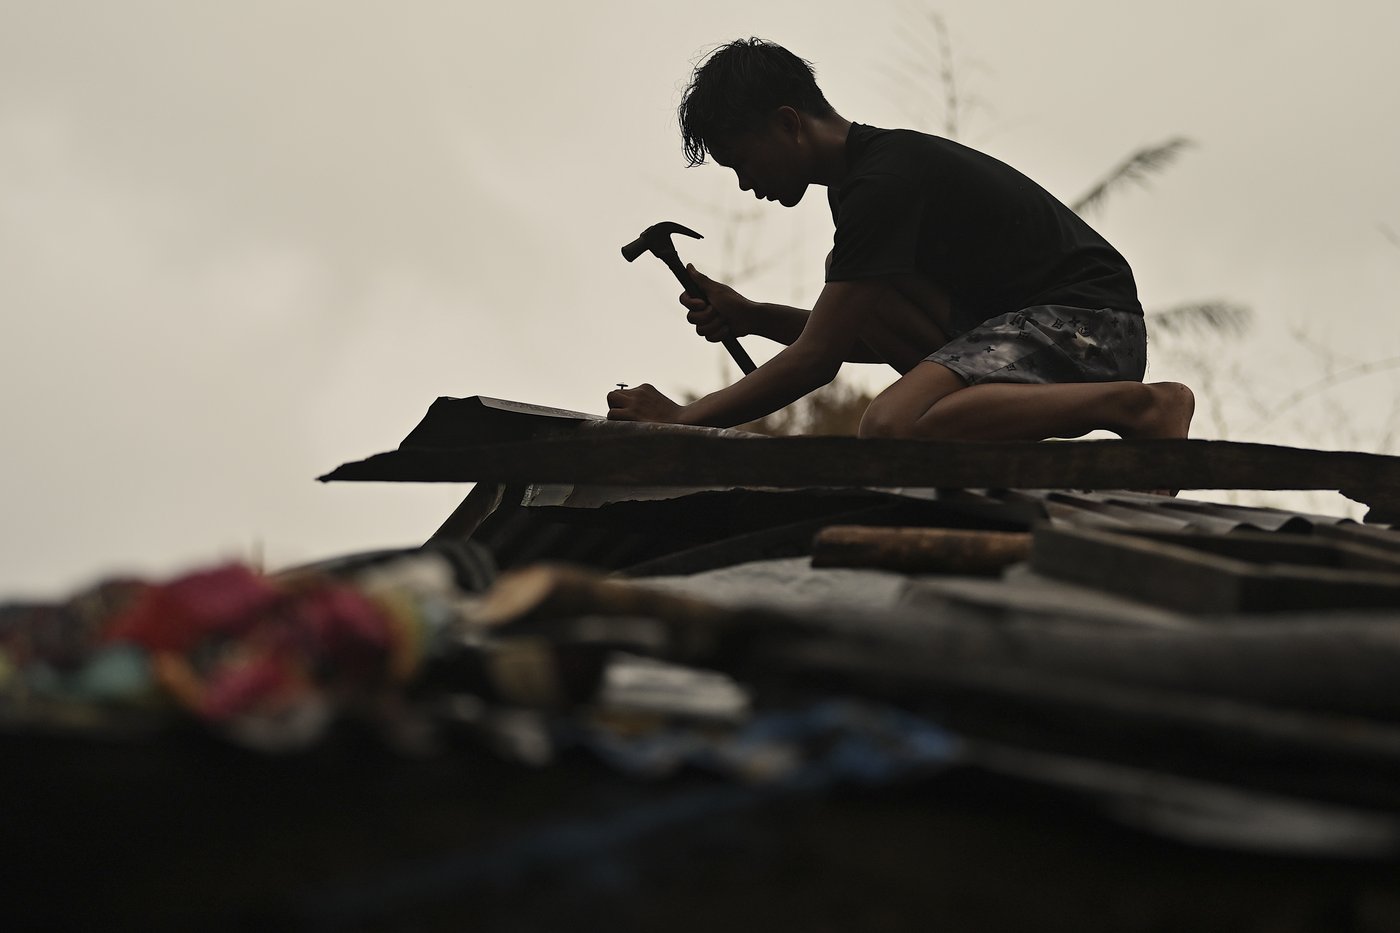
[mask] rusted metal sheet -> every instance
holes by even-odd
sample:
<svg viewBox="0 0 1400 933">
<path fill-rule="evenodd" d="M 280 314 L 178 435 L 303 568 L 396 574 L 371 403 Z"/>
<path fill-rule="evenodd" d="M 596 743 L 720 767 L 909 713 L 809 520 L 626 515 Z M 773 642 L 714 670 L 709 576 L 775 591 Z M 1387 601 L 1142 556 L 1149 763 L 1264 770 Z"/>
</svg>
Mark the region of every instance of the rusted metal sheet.
<svg viewBox="0 0 1400 933">
<path fill-rule="evenodd" d="M 1164 511 L 1181 516 L 1202 531 L 1211 529 L 1199 525 L 1202 516 L 1212 521 L 1227 522 L 1231 527 L 1227 531 L 1236 528 L 1250 528 L 1268 531 L 1305 532 L 1320 524 L 1332 524 L 1338 521 L 1337 517 L 1315 516 L 1269 508 L 1246 507 L 1176 498 L 1145 503 L 1141 507 Z"/>
<path fill-rule="evenodd" d="M 608 421 L 600 415 L 485 396 L 441 397 L 434 401 L 422 420 L 400 443 L 400 449 L 453 449 L 466 446 L 565 436 L 581 432 L 601 429 L 611 434 L 695 433 L 753 437 L 749 432 L 676 425 Z"/>
<path fill-rule="evenodd" d="M 1100 527 L 1110 530 L 1152 529 L 1178 531 L 1193 527 L 1189 517 L 1171 513 L 1159 508 L 1133 504 L 1123 504 L 1094 497 L 1089 494 L 1074 494 L 1059 492 L 1051 492 L 1044 495 L 1044 505 L 1051 522 L 1081 527 Z"/>
<path fill-rule="evenodd" d="M 1362 544 L 1369 547 L 1380 548 L 1395 553 L 1400 553 L 1400 530 L 1383 528 L 1369 525 L 1364 526 L 1348 522 L 1332 525 L 1318 526 L 1316 532 L 1326 537 Z"/>
<path fill-rule="evenodd" d="M 401 442 L 400 448 L 450 448 L 473 444 L 523 440 L 569 433 L 585 422 L 602 420 L 603 416 L 482 396 L 466 398 L 441 397 L 434 401 L 421 421 Z"/>
</svg>

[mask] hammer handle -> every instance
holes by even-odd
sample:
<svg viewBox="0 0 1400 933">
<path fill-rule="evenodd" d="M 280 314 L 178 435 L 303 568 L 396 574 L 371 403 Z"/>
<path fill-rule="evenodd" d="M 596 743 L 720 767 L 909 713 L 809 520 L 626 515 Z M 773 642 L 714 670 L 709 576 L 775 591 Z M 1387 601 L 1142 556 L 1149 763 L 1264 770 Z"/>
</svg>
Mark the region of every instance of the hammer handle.
<svg viewBox="0 0 1400 933">
<path fill-rule="evenodd" d="M 663 260 L 689 295 L 708 301 L 707 295 L 679 259 L 678 253 L 673 252 L 667 256 L 662 256 Z M 723 338 L 723 345 L 744 374 L 752 373 L 756 368 L 751 358 L 740 344 L 736 337 Z"/>
</svg>

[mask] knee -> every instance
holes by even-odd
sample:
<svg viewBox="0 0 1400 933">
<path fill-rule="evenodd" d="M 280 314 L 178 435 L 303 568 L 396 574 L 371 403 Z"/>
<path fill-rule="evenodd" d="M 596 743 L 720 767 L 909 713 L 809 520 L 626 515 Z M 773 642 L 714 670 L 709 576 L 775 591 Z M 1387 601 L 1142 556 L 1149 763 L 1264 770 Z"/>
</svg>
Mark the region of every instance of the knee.
<svg viewBox="0 0 1400 933">
<path fill-rule="evenodd" d="M 857 435 L 862 438 L 913 439 L 940 441 L 952 441 L 964 439 L 958 428 L 957 419 L 947 416 L 936 402 L 917 416 L 912 416 L 895 406 L 881 406 L 878 398 L 866 411 L 859 425 Z"/>
<path fill-rule="evenodd" d="M 966 387 L 962 378 L 940 365 L 923 362 L 877 396 L 867 407 L 857 430 L 858 437 L 899 439 L 910 438 L 946 440 L 949 433 L 955 431 L 954 418 L 945 410 L 948 397 Z"/>
<path fill-rule="evenodd" d="M 861 438 L 909 438 L 915 436 L 914 423 L 907 418 L 903 417 L 891 405 L 881 405 L 878 397 L 866 410 L 858 426 L 857 435 Z"/>
</svg>

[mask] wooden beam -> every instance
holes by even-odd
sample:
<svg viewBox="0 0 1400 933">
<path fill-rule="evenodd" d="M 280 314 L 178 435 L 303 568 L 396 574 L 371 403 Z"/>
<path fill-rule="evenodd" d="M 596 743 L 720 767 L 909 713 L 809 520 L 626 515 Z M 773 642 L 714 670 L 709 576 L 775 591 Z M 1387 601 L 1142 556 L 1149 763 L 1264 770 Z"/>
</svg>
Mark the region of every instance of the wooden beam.
<svg viewBox="0 0 1400 933">
<path fill-rule="evenodd" d="M 430 541 L 450 538 L 465 539 L 469 538 L 481 524 L 488 517 L 500 506 L 506 496 L 507 488 L 504 484 L 494 483 L 478 483 L 448 518 L 429 539 Z"/>
<path fill-rule="evenodd" d="M 903 527 L 835 526 L 823 529 L 817 536 L 812 552 L 812 566 L 817 567 L 860 567 L 886 569 L 909 573 L 934 573 L 994 575 L 1009 565 L 1028 559 L 1031 547 L 1030 533 L 933 528 Z"/>
<path fill-rule="evenodd" d="M 465 482 L 520 482 L 663 486 L 880 487 L 1143 489 L 1336 489 L 1358 501 L 1381 504 L 1400 501 L 1400 458 L 1366 453 L 1322 451 L 1263 444 L 1198 440 L 1121 440 L 1062 442 L 955 443 L 834 437 L 752 437 L 693 432 L 615 432 L 600 430 L 571 436 L 447 449 L 402 449 L 344 465 L 319 479 L 323 481 Z"/>
<path fill-rule="evenodd" d="M 1042 574 L 1185 612 L 1222 613 L 1359 607 L 1400 607 L 1400 574 L 1384 552 L 1333 555 L 1333 567 L 1260 561 L 1219 553 L 1223 546 L 1234 545 L 1238 554 L 1257 557 L 1264 546 L 1248 537 L 1235 546 L 1230 537 L 1194 536 L 1199 546 L 1189 546 L 1191 535 L 1149 537 L 1098 530 L 1042 526 L 1035 531 L 1031 559 L 1032 568 Z M 1368 569 L 1342 569 L 1335 565 L 1347 559 L 1368 560 Z M 1284 541 L 1269 549 L 1278 552 L 1302 550 Z"/>
</svg>

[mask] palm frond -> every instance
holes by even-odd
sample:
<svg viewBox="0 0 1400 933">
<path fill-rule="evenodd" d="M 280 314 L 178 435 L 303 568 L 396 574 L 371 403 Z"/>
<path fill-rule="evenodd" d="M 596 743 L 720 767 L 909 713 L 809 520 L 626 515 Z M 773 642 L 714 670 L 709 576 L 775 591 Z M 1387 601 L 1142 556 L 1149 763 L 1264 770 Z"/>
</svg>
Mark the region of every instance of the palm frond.
<svg viewBox="0 0 1400 933">
<path fill-rule="evenodd" d="M 1165 309 L 1148 311 L 1145 315 L 1150 331 L 1168 335 L 1180 335 L 1188 333 L 1239 334 L 1248 329 L 1252 319 L 1252 310 L 1247 306 L 1220 300 L 1184 303 Z"/>
<path fill-rule="evenodd" d="M 1084 214 L 1099 208 L 1112 191 L 1129 184 L 1146 184 L 1150 177 L 1168 167 L 1184 149 L 1194 145 L 1193 141 L 1185 137 L 1175 137 L 1165 142 L 1138 150 L 1117 165 L 1086 193 L 1070 205 L 1076 213 Z"/>
</svg>

